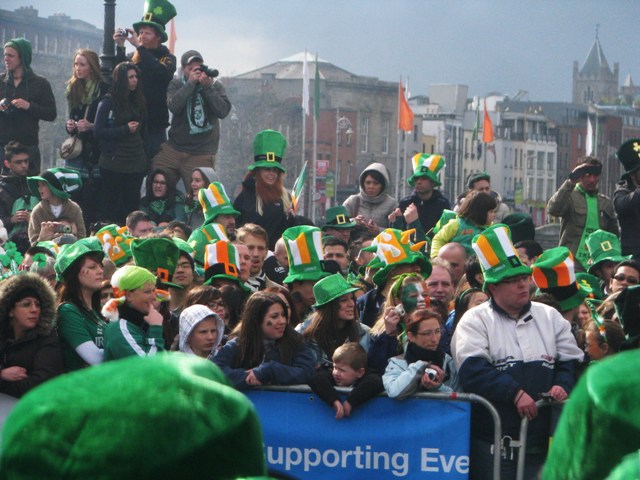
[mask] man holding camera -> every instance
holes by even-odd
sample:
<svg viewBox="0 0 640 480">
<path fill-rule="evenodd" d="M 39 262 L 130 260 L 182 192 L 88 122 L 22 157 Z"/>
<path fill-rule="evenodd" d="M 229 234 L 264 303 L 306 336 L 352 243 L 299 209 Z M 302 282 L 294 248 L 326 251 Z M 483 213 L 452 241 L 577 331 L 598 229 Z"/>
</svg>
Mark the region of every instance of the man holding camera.
<svg viewBox="0 0 640 480">
<path fill-rule="evenodd" d="M 176 58 L 163 43 L 169 39 L 164 27 L 176 14 L 175 8 L 168 0 L 148 0 L 145 5 L 147 11 L 141 21 L 133 24 L 133 29 L 129 28 L 116 30 L 113 38 L 117 45 L 116 54 L 116 64 L 129 60 L 137 65 L 141 72 L 141 82 L 147 110 L 147 130 L 144 140 L 145 151 L 149 159 L 158 153 L 160 146 L 166 139 L 166 129 L 169 124 L 169 116 L 166 103 L 167 88 L 176 70 Z M 125 52 L 125 41 L 129 42 L 136 50 L 128 56 Z"/>
<path fill-rule="evenodd" d="M 590 234 L 599 229 L 618 235 L 618 226 L 613 204 L 610 198 L 598 192 L 598 185 L 602 168 L 602 163 L 594 157 L 585 157 L 573 170 L 557 192 L 550 199 L 547 206 L 549 215 L 561 218 L 560 245 L 568 247 L 578 261 L 575 270 L 586 271 L 589 254 L 586 244 L 586 239 Z"/>
<path fill-rule="evenodd" d="M 162 145 L 161 151 L 153 158 L 153 169 L 162 168 L 167 174 L 167 182 L 175 186 L 181 177 L 186 188 L 190 187 L 192 170 L 197 167 L 215 168 L 215 156 L 218 147 L 220 132 L 220 119 L 225 118 L 231 110 L 231 104 L 221 83 L 215 77 L 218 72 L 204 65 L 202 55 L 194 50 L 189 50 L 181 56 L 182 75 L 170 82 L 167 93 L 167 104 L 173 115 L 170 128 L 168 141 Z"/>
</svg>

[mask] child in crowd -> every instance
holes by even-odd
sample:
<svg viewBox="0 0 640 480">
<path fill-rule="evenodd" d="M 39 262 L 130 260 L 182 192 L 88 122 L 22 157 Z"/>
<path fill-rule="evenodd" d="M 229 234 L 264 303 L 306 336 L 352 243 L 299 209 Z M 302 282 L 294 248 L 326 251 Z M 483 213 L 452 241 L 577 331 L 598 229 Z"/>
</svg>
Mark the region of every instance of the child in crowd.
<svg viewBox="0 0 640 480">
<path fill-rule="evenodd" d="M 40 241 L 52 240 L 66 233 L 70 233 L 79 238 L 86 237 L 85 225 L 81 209 L 77 203 L 70 199 L 70 193 L 80 188 L 82 184 L 79 173 L 75 170 L 64 168 L 53 168 L 43 172 L 40 176 L 28 177 L 27 181 L 32 194 L 38 197 L 40 201 L 34 208 L 29 220 L 28 234 L 30 243 L 34 244 Z"/>
<path fill-rule="evenodd" d="M 380 375 L 366 371 L 367 354 L 363 347 L 354 342 L 348 342 L 336 348 L 332 357 L 333 369 L 323 368 L 319 370 L 314 374 L 309 382 L 309 386 L 323 401 L 332 406 L 336 413 L 335 418 L 338 420 L 351 415 L 352 410 L 383 391 L 383 385 Z M 344 387 L 352 387 L 345 401 L 341 403 L 339 393 L 333 386 Z"/>
</svg>

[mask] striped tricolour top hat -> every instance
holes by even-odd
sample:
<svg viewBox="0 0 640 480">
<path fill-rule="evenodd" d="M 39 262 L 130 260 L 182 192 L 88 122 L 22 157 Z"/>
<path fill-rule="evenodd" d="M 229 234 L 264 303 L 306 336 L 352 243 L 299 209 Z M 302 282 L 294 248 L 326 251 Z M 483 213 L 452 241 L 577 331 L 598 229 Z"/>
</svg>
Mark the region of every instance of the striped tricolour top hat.
<svg viewBox="0 0 640 480">
<path fill-rule="evenodd" d="M 509 228 L 503 224 L 497 224 L 489 227 L 480 234 L 475 236 L 472 242 L 472 247 L 479 259 L 484 276 L 485 285 L 499 283 L 509 278 L 522 275 L 531 275 L 532 269 L 522 263 L 515 249 L 511 240 Z"/>
<path fill-rule="evenodd" d="M 587 297 L 592 296 L 591 289 L 582 283 L 578 282 L 575 271 L 575 263 L 573 255 L 567 247 L 560 246 L 547 250 L 538 257 L 532 266 L 534 282 L 542 292 L 551 294 L 559 303 L 562 311 L 568 311 L 580 305 Z"/>
<path fill-rule="evenodd" d="M 415 183 L 416 178 L 423 177 L 429 178 L 433 182 L 436 187 L 442 185 L 438 178 L 438 173 L 445 165 L 445 158 L 436 154 L 429 155 L 422 153 L 412 156 L 412 163 L 413 173 L 408 180 L 409 185 L 413 187 Z"/>
<path fill-rule="evenodd" d="M 204 225 L 200 228 L 193 231 L 187 242 L 194 249 L 193 258 L 196 263 L 201 266 L 205 264 L 205 249 L 207 245 L 220 240 L 229 241 L 229 239 L 223 226 L 217 223 L 209 223 L 211 224 Z"/>
<path fill-rule="evenodd" d="M 244 290 L 249 290 L 243 284 L 239 277 L 240 273 L 240 261 L 238 252 L 235 246 L 227 241 L 221 240 L 214 243 L 206 245 L 204 259 L 205 279 L 204 284 L 211 284 L 214 279 L 225 279 L 230 280 L 236 283 Z"/>
<path fill-rule="evenodd" d="M 320 228 L 317 227 L 304 225 L 304 226 L 291 227 L 284 231 L 282 236 L 285 242 L 285 246 L 289 262 L 289 272 L 283 283 L 290 283 L 296 281 L 317 281 L 329 275 L 324 269 L 321 237 L 322 235 Z"/>
<path fill-rule="evenodd" d="M 234 209 L 227 195 L 223 184 L 219 182 L 213 182 L 206 188 L 200 189 L 198 193 L 198 199 L 204 213 L 205 220 L 204 225 L 214 222 L 217 216 L 223 214 L 239 216 L 240 212 Z"/>
</svg>

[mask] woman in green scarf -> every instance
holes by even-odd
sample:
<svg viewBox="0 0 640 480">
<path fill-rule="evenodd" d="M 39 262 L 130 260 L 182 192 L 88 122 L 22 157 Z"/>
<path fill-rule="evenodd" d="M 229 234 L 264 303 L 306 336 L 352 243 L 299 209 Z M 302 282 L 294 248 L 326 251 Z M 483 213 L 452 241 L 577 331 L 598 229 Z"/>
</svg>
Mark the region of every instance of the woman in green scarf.
<svg viewBox="0 0 640 480">
<path fill-rule="evenodd" d="M 98 159 L 100 155 L 99 142 L 94 138 L 93 131 L 98 102 L 108 89 L 108 85 L 101 80 L 100 65 L 98 55 L 90 49 L 80 49 L 75 52 L 73 59 L 73 72 L 71 77 L 67 82 L 65 96 L 67 100 L 69 116 L 66 122 L 66 130 L 69 135 L 78 134 L 82 141 L 82 151 L 78 157 L 65 160 L 65 166 L 79 171 L 82 177 L 83 187 L 79 192 L 72 195 L 72 199 L 80 205 L 87 225 L 97 220 L 97 212 L 95 206 L 95 199 L 99 190 L 99 176 Z"/>
<path fill-rule="evenodd" d="M 155 169 L 151 174 L 147 176 L 146 187 L 146 192 L 140 203 L 140 209 L 148 214 L 153 222 L 159 226 L 175 220 L 184 222 L 186 218 L 185 206 L 183 198 L 168 181 L 166 172 L 161 169 Z"/>
</svg>

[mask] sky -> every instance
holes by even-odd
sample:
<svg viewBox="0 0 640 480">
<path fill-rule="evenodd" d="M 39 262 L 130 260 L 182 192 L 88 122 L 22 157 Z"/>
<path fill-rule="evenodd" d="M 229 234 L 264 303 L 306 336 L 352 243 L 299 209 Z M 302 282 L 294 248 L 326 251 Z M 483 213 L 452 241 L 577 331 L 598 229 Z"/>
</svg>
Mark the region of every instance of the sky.
<svg viewBox="0 0 640 480">
<path fill-rule="evenodd" d="M 513 95 L 520 90 L 528 91 L 531 101 L 571 101 L 573 61 L 582 65 L 595 38 L 597 24 L 601 46 L 612 69 L 615 61 L 620 64 L 620 84 L 630 72 L 635 84 L 640 84 L 640 64 L 637 57 L 639 37 L 637 23 L 640 16 L 640 2 L 636 0 L 356 0 L 173 0 L 179 15 L 175 19 L 178 39 L 176 46 L 176 56 L 189 49 L 199 49 L 208 65 L 219 70 L 222 77 L 244 73 L 306 50 L 352 73 L 394 82 L 408 77 L 410 95 L 429 95 L 429 84 L 446 83 L 463 84 L 469 86 L 469 96 L 484 96 L 491 92 Z M 0 8 L 9 10 L 32 4 L 43 18 L 56 13 L 64 13 L 102 28 L 103 0 L 0 0 Z M 144 1 L 140 0 L 118 0 L 116 6 L 116 27 L 129 26 L 142 18 Z"/>
</svg>

